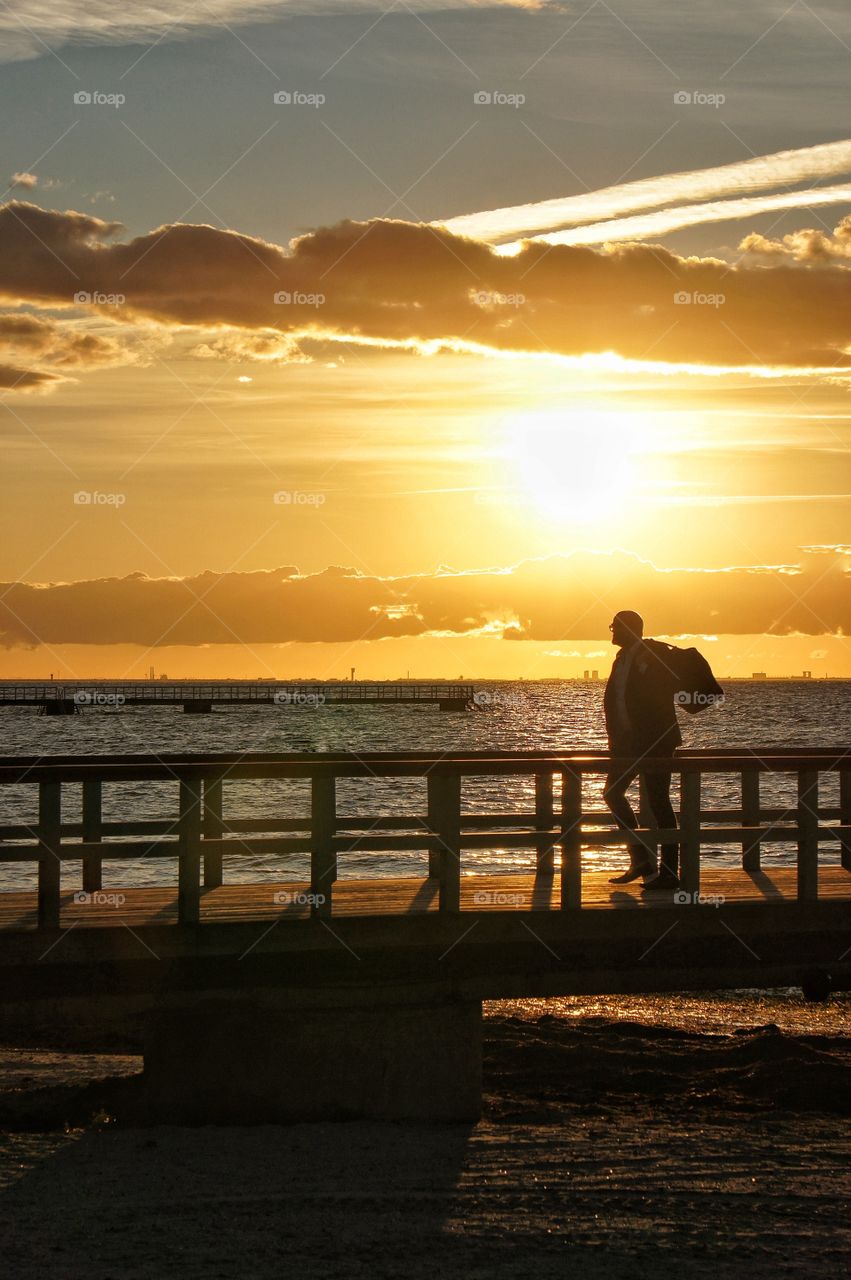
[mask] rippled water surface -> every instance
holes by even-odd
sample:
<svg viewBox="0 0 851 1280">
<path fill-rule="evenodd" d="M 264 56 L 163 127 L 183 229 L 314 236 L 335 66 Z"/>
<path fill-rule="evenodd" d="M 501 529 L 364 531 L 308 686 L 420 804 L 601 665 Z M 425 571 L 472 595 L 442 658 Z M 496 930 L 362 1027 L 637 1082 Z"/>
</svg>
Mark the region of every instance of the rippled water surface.
<svg viewBox="0 0 851 1280">
<path fill-rule="evenodd" d="M 486 1002 L 485 1016 L 509 1016 L 533 1020 L 546 1015 L 575 1020 L 599 1019 L 605 1022 L 630 1022 L 672 1027 L 694 1033 L 713 1035 L 729 1035 L 743 1029 L 774 1025 L 787 1034 L 847 1036 L 851 1033 L 851 992 L 836 992 L 824 1003 L 807 1002 L 797 988 L 669 994 L 580 996 Z"/>
<path fill-rule="evenodd" d="M 0 711 L 4 755 L 116 754 L 229 751 L 430 750 L 450 753 L 470 749 L 563 749 L 604 747 L 601 682 L 477 684 L 484 703 L 480 710 L 448 714 L 429 706 L 219 707 L 210 715 L 188 716 L 173 707 L 86 711 L 75 717 L 42 717 L 31 708 Z M 851 681 L 729 683 L 724 706 L 697 716 L 681 715 L 686 746 L 835 746 L 850 741 Z M 425 813 L 425 781 L 416 779 L 339 780 L 338 809 L 341 814 L 385 815 Z M 296 816 L 308 813 L 308 783 L 263 781 L 230 784 L 225 791 L 225 816 Z M 173 817 L 177 809 L 175 784 L 110 784 L 103 789 L 105 819 Z M 464 807 L 471 812 L 532 810 L 533 780 L 486 778 L 464 780 Z M 425 852 L 405 853 L 354 852 L 340 857 L 340 876 L 422 874 Z M 226 880 L 301 878 L 307 874 L 307 857 L 233 857 L 226 858 Z M 106 864 L 105 883 L 175 884 L 176 868 L 169 859 Z M 0 822 L 34 822 L 38 813 L 36 787 L 23 785 L 0 789 Z M 465 854 L 465 871 L 520 870 L 531 865 L 532 851 L 495 849 Z M 721 776 L 704 779 L 704 805 L 733 808 L 739 801 L 738 779 Z M 795 804 L 795 775 L 779 775 L 763 781 L 765 803 Z M 32 864 L 0 864 L 0 888 L 32 887 L 34 870 Z M 614 846 L 585 854 L 585 865 L 606 868 L 622 865 L 623 850 Z M 79 819 L 79 789 L 66 787 L 65 819 Z M 585 779 L 586 807 L 601 808 L 599 780 Z M 794 856 L 790 846 L 769 845 L 765 857 L 788 864 Z M 735 864 L 740 854 L 705 850 L 706 862 Z M 79 864 L 68 864 L 63 873 L 68 888 L 79 885 Z M 837 803 L 835 779 L 823 783 L 822 803 Z M 835 862 L 838 852 L 826 845 L 822 857 Z"/>
</svg>

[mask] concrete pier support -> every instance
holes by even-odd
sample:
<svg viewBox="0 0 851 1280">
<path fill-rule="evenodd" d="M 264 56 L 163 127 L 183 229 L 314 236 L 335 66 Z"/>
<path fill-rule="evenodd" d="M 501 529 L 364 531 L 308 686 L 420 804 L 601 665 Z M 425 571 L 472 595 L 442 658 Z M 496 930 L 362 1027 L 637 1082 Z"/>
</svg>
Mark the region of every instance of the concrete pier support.
<svg viewBox="0 0 851 1280">
<path fill-rule="evenodd" d="M 158 1010 L 149 1016 L 144 1051 L 147 1108 L 161 1122 L 243 1124 L 365 1118 L 394 1121 L 472 1122 L 480 1117 L 482 1002 L 453 1000 L 426 1003 L 361 1004 L 332 1007 L 269 1007 L 268 1003 L 229 998 Z"/>
<path fill-rule="evenodd" d="M 212 702 L 205 700 L 194 700 L 192 701 L 187 701 L 183 703 L 183 711 L 187 714 L 208 714 L 212 712 Z"/>
</svg>

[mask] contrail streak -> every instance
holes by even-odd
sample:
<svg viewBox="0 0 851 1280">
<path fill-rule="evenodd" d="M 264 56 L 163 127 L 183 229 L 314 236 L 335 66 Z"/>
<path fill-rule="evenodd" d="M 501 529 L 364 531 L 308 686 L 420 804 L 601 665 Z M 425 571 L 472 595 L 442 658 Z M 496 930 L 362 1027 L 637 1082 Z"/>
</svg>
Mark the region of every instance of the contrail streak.
<svg viewBox="0 0 851 1280">
<path fill-rule="evenodd" d="M 684 227 L 706 223 L 747 218 L 763 212 L 845 203 L 851 203 L 851 185 L 844 184 L 799 191 L 670 208 L 628 218 L 619 218 L 532 237 L 533 241 L 556 245 L 589 245 L 665 234 Z M 496 251 L 502 255 L 511 256 L 520 250 L 524 241 L 516 241 L 498 246 Z"/>
<path fill-rule="evenodd" d="M 562 230 L 568 227 L 611 221 L 625 214 L 695 200 L 706 200 L 733 194 L 737 196 L 851 173 L 851 139 L 786 151 L 713 168 L 668 174 L 604 188 L 585 194 L 458 216 L 432 224 L 444 227 L 455 234 L 497 243 L 519 237 Z"/>
</svg>

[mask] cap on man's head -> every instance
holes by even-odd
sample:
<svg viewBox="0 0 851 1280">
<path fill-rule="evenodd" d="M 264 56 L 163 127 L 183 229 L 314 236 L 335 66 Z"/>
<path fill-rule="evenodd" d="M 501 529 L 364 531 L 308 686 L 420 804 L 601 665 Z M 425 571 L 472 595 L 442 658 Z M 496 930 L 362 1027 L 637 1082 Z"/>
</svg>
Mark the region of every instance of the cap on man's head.
<svg viewBox="0 0 851 1280">
<path fill-rule="evenodd" d="M 643 636 L 643 619 L 637 612 L 629 610 L 621 610 L 615 616 L 614 621 L 619 623 L 627 630 L 631 633 L 639 637 Z"/>
</svg>

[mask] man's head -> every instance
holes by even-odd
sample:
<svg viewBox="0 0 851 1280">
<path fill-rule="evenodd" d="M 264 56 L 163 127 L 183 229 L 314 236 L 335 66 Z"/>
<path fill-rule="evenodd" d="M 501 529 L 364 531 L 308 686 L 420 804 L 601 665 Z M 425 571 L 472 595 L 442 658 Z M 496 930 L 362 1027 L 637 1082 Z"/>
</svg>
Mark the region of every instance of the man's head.
<svg viewBox="0 0 851 1280">
<path fill-rule="evenodd" d="M 616 613 L 610 626 L 612 645 L 628 648 L 643 636 L 643 620 L 637 612 L 627 610 L 623 610 Z"/>
</svg>

